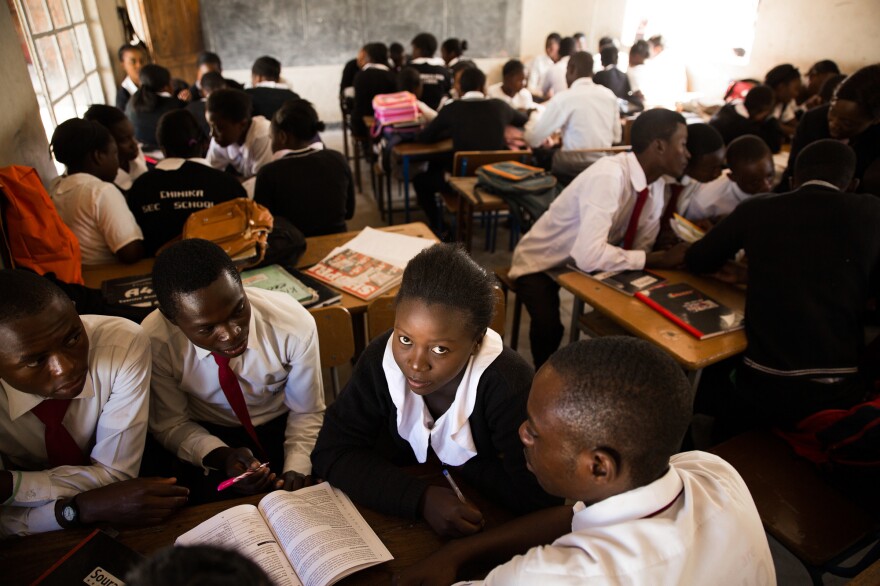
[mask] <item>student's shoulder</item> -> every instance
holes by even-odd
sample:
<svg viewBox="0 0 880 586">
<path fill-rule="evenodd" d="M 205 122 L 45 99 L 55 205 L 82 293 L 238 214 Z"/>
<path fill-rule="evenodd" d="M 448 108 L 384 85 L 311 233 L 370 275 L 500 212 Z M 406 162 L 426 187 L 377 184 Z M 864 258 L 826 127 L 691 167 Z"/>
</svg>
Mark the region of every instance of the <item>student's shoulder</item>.
<svg viewBox="0 0 880 586">
<path fill-rule="evenodd" d="M 98 315 L 82 315 L 81 319 L 89 341 L 90 353 L 106 348 L 119 348 L 128 349 L 133 347 L 146 348 L 148 344 L 148 338 L 144 329 L 139 325 L 127 319 L 119 317 Z"/>
<path fill-rule="evenodd" d="M 255 287 L 249 287 L 245 290 L 257 322 L 261 322 L 265 327 L 289 333 L 299 333 L 304 334 L 309 331 L 315 331 L 315 322 L 310 312 L 288 294 L 283 292 L 260 289 Z"/>
<path fill-rule="evenodd" d="M 482 386 L 491 386 L 495 388 L 495 392 L 502 392 L 505 397 L 527 394 L 535 373 L 533 367 L 519 354 L 505 345 L 501 352 L 486 370 L 481 380 Z"/>
<path fill-rule="evenodd" d="M 673 455 L 670 459 L 670 466 L 683 481 L 685 493 L 690 492 L 692 496 L 699 494 L 723 493 L 732 496 L 749 496 L 749 491 L 742 478 L 733 466 L 723 459 L 716 455 L 700 451 L 691 451 Z M 696 486 L 700 486 L 700 490 L 694 490 Z"/>
</svg>

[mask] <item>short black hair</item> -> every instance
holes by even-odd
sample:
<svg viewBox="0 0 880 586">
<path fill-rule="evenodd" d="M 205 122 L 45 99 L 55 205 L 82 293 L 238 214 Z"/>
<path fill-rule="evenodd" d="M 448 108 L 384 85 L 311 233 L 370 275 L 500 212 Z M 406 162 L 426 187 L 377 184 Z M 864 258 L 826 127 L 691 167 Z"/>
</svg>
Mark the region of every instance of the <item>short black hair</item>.
<svg viewBox="0 0 880 586">
<path fill-rule="evenodd" d="M 828 182 L 843 190 L 849 185 L 855 174 L 857 158 L 853 148 L 834 139 L 821 139 L 806 146 L 797 156 L 794 167 L 794 179 L 797 184 L 812 180 L 820 180 Z"/>
<path fill-rule="evenodd" d="M 211 241 L 200 239 L 186 239 L 171 245 L 157 256 L 152 272 L 152 283 L 160 308 L 165 316 L 172 320 L 176 318 L 178 296 L 196 291 L 208 287 L 225 273 L 231 276 L 236 282 L 241 283 L 241 277 L 233 261 L 221 247 Z"/>
<path fill-rule="evenodd" d="M 524 64 L 519 60 L 515 59 L 511 59 L 505 63 L 502 69 L 502 76 L 507 77 L 517 73 L 524 72 L 525 68 Z"/>
<path fill-rule="evenodd" d="M 123 111 L 113 106 L 101 104 L 92 104 L 83 115 L 84 120 L 96 122 L 109 130 L 117 124 L 128 119 Z"/>
<path fill-rule="evenodd" d="M 200 81 L 201 88 L 208 91 L 210 93 L 227 87 L 227 82 L 220 72 L 210 71 L 203 75 Z"/>
<path fill-rule="evenodd" d="M 565 37 L 561 39 L 559 47 L 559 56 L 562 57 L 569 56 L 575 52 L 576 44 L 574 38 L 570 37 Z"/>
<path fill-rule="evenodd" d="M 124 54 L 129 51 L 140 51 L 148 55 L 149 55 L 147 49 L 143 44 L 139 43 L 136 44 L 132 43 L 126 43 L 119 47 L 117 52 L 118 60 L 122 63 L 124 56 Z"/>
<path fill-rule="evenodd" d="M 729 142 L 726 153 L 726 159 L 728 167 L 732 168 L 756 162 L 772 155 L 770 148 L 764 140 L 756 135 L 743 135 Z"/>
<path fill-rule="evenodd" d="M 0 324 L 4 325 L 19 319 L 39 314 L 55 299 L 64 300 L 71 304 L 70 298 L 58 286 L 48 279 L 29 270 L 17 269 L 2 269 L 0 273 L 0 297 L 3 301 L 0 305 Z"/>
<path fill-rule="evenodd" d="M 650 47 L 647 41 L 639 40 L 634 43 L 630 49 L 630 53 L 641 56 L 647 59 L 650 55 Z"/>
<path fill-rule="evenodd" d="M 245 584 L 256 586 L 272 586 L 273 582 L 258 565 L 238 552 L 207 545 L 196 545 L 192 546 L 169 546 L 136 565 L 125 577 L 125 583 L 131 586 L 164 586 L 168 584 L 185 584 L 189 586 L 233 586 Z"/>
<path fill-rule="evenodd" d="M 442 49 L 448 53 L 458 56 L 462 55 L 468 48 L 468 44 L 467 40 L 455 38 L 447 38 L 442 44 Z"/>
<path fill-rule="evenodd" d="M 494 289 L 494 278 L 483 268 L 473 260 L 461 246 L 448 244 L 435 244 L 416 255 L 407 265 L 403 274 L 401 286 L 396 299 L 396 304 L 409 299 L 421 300 L 430 305 L 438 304 L 466 313 L 475 336 L 482 334 L 490 326 L 494 314 L 496 299 Z"/>
<path fill-rule="evenodd" d="M 580 38 L 582 38 L 586 39 L 586 37 L 585 33 L 579 31 L 572 34 L 572 38 L 576 40 Z"/>
<path fill-rule="evenodd" d="M 567 67 L 567 71 L 571 71 L 576 78 L 591 77 L 593 76 L 594 62 L 593 56 L 588 52 L 584 51 L 577 51 L 571 55 Z"/>
<path fill-rule="evenodd" d="M 197 61 L 197 66 L 206 65 L 216 65 L 222 69 L 222 63 L 221 59 L 218 54 L 212 52 L 204 51 L 199 54 Z"/>
<path fill-rule="evenodd" d="M 272 127 L 292 135 L 300 140 L 310 140 L 317 134 L 325 129 L 324 123 L 320 121 L 317 112 L 311 103 L 303 99 L 286 100 L 273 116 L 271 121 Z"/>
<path fill-rule="evenodd" d="M 664 41 L 663 36 L 658 34 L 653 36 L 648 39 L 649 46 L 655 46 L 664 47 Z"/>
<path fill-rule="evenodd" d="M 770 71 L 768 71 L 765 77 L 764 83 L 774 89 L 779 85 L 788 83 L 796 79 L 800 79 L 801 73 L 794 65 L 788 64 L 782 64 L 772 68 Z"/>
<path fill-rule="evenodd" d="M 630 474 L 634 487 L 647 485 L 663 475 L 668 467 L 669 458 L 680 450 L 682 440 L 690 422 L 693 410 L 691 388 L 682 370 L 671 357 L 649 342 L 628 336 L 610 336 L 575 342 L 562 348 L 550 357 L 544 368 L 550 367 L 562 379 L 564 386 L 556 397 L 555 414 L 563 421 L 568 441 L 579 449 L 601 446 L 617 457 L 619 467 Z"/>
<path fill-rule="evenodd" d="M 707 124 L 701 123 L 697 123 L 688 125 L 687 149 L 691 155 L 691 164 L 697 161 L 700 157 L 717 152 L 720 149 L 724 148 L 725 144 L 722 135 L 713 127 Z"/>
<path fill-rule="evenodd" d="M 416 68 L 408 66 L 401 69 L 398 75 L 398 84 L 401 91 L 407 91 L 416 94 L 420 86 L 422 85 L 420 73 Z"/>
<path fill-rule="evenodd" d="M 676 131 L 679 124 L 686 125 L 686 121 L 680 113 L 662 108 L 656 108 L 641 113 L 634 122 L 631 129 L 631 142 L 633 152 L 637 154 L 645 151 L 654 140 L 669 140 Z"/>
<path fill-rule="evenodd" d="M 461 92 L 477 91 L 481 91 L 484 89 L 486 81 L 486 76 L 477 66 L 463 68 L 459 81 Z"/>
<path fill-rule="evenodd" d="M 427 32 L 423 32 L 416 35 L 411 41 L 411 45 L 418 49 L 423 56 L 428 57 L 433 56 L 436 51 L 438 46 L 438 42 L 435 36 Z"/>
<path fill-rule="evenodd" d="M 752 115 L 772 108 L 776 100 L 774 90 L 769 85 L 760 84 L 749 89 L 744 99 L 744 105 L 747 111 Z"/>
<path fill-rule="evenodd" d="M 386 65 L 388 62 L 388 51 L 386 46 L 384 43 L 376 42 L 365 44 L 363 48 L 371 63 Z"/>
<path fill-rule="evenodd" d="M 114 140 L 108 129 L 96 122 L 81 119 L 73 118 L 58 125 L 52 135 L 51 144 L 52 152 L 56 160 L 69 168 L 78 169 L 82 166 L 86 158 L 96 151 L 104 152 Z"/>
<path fill-rule="evenodd" d="M 392 42 L 389 46 L 389 54 L 404 54 L 404 47 L 401 43 L 397 42 Z"/>
<path fill-rule="evenodd" d="M 615 42 L 612 38 L 607 36 L 604 36 L 599 39 L 598 46 L 600 50 L 607 46 L 615 46 Z"/>
<path fill-rule="evenodd" d="M 835 74 L 841 74 L 840 70 L 837 64 L 831 60 L 820 60 L 811 66 L 807 75 L 828 74 L 826 73 Z"/>
<path fill-rule="evenodd" d="M 606 67 L 613 64 L 617 64 L 619 59 L 619 51 L 613 44 L 602 46 L 600 51 L 601 61 L 602 65 Z"/>
<path fill-rule="evenodd" d="M 865 115 L 876 121 L 880 119 L 880 62 L 859 69 L 841 82 L 835 93 L 835 98 L 856 102 Z"/>
<path fill-rule="evenodd" d="M 278 81 L 281 73 L 281 62 L 270 56 L 265 55 L 256 59 L 252 65 L 251 72 L 254 75 L 265 77 L 273 81 Z"/>
<path fill-rule="evenodd" d="M 158 143 L 167 157 L 187 158 L 203 156 L 203 147 L 207 137 L 193 114 L 188 109 L 176 109 L 164 113 L 158 121 L 156 135 Z"/>
<path fill-rule="evenodd" d="M 230 88 L 225 88 L 213 91 L 207 99 L 206 106 L 206 111 L 221 117 L 226 120 L 238 122 L 250 119 L 252 114 L 252 99 L 247 93 L 241 90 Z"/>
<path fill-rule="evenodd" d="M 550 46 L 553 43 L 560 43 L 562 38 L 560 34 L 555 32 L 551 32 L 545 39 L 545 48 Z"/>
<path fill-rule="evenodd" d="M 171 75 L 168 69 L 159 65 L 153 64 L 147 64 L 139 71 L 140 86 L 132 97 L 130 102 L 133 109 L 138 112 L 150 112 L 154 110 L 158 104 L 159 98 L 158 94 L 166 88 L 171 85 Z"/>
<path fill-rule="evenodd" d="M 821 97 L 823 104 L 830 102 L 830 101 L 834 95 L 837 88 L 847 76 L 843 74 L 836 74 L 825 80 L 819 91 L 819 96 Z"/>
</svg>

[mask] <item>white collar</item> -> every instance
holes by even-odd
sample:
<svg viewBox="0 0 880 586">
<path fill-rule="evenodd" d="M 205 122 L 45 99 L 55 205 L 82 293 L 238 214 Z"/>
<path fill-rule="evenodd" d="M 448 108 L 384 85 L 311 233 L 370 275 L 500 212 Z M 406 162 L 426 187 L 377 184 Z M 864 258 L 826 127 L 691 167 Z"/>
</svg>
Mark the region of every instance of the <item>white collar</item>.
<svg viewBox="0 0 880 586">
<path fill-rule="evenodd" d="M 282 149 L 274 153 L 273 152 L 272 161 L 278 160 L 290 154 L 308 154 L 319 151 L 324 150 L 324 144 L 321 142 L 317 142 L 301 149 Z"/>
<path fill-rule="evenodd" d="M 630 179 L 632 187 L 637 193 L 648 187 L 646 176 L 635 154 L 630 151 L 621 154 L 626 158 L 626 162 L 629 169 Z M 656 181 L 663 181 L 662 177 Z"/>
<path fill-rule="evenodd" d="M 805 182 L 800 185 L 800 188 L 810 185 L 820 186 L 830 188 L 840 193 L 841 189 L 832 183 L 821 180 L 815 179 L 817 180 L 810 180 Z"/>
<path fill-rule="evenodd" d="M 210 163 L 206 159 L 199 157 L 194 157 L 186 159 L 182 158 L 172 157 L 170 158 L 166 158 L 158 162 L 155 167 L 158 170 L 164 170 L 171 171 L 179 169 L 185 162 L 189 161 L 202 164 L 206 166 L 210 167 Z"/>
<path fill-rule="evenodd" d="M 455 57 L 447 63 L 446 64 L 447 68 L 451 68 L 462 60 L 461 59 L 460 57 Z"/>
<path fill-rule="evenodd" d="M 425 64 L 437 66 L 445 66 L 445 62 L 441 58 L 435 57 L 421 57 L 411 61 L 411 64 L 416 65 Z"/>
<path fill-rule="evenodd" d="M 744 118 L 749 119 L 750 115 L 748 111 L 745 106 L 744 101 L 740 100 L 735 100 L 733 103 L 735 112 Z"/>
<path fill-rule="evenodd" d="M 459 99 L 464 100 L 468 100 L 485 99 L 483 92 L 477 91 L 468 91 Z"/>
<path fill-rule="evenodd" d="M 0 379 L 0 384 L 7 395 L 10 420 L 14 421 L 26 413 L 30 412 L 35 406 L 46 400 L 50 400 L 37 395 L 20 391 L 16 389 L 6 382 Z M 86 372 L 86 379 L 82 392 L 71 400 L 88 399 L 93 398 L 95 394 L 91 371 Z"/>
<path fill-rule="evenodd" d="M 377 69 L 386 71 L 390 71 L 389 67 L 380 63 L 366 63 L 362 69 L 364 71 L 371 69 Z"/>
<path fill-rule="evenodd" d="M 263 87 L 275 89 L 290 89 L 287 85 L 283 83 L 274 81 L 267 80 L 263 81 L 257 83 L 253 88 L 258 88 Z"/>
<path fill-rule="evenodd" d="M 468 419 L 473 412 L 479 380 L 483 373 L 503 351 L 503 343 L 498 333 L 488 329 L 476 354 L 470 357 L 452 404 L 446 412 L 434 421 L 422 397 L 408 390 L 405 377 L 395 361 L 392 352 L 393 332 L 387 343 L 382 363 L 388 385 L 389 393 L 397 412 L 396 418 L 398 434 L 410 444 L 419 463 L 426 462 L 429 445 L 445 465 L 460 466 L 477 454 Z M 428 424 L 433 424 L 429 430 Z"/>
<path fill-rule="evenodd" d="M 161 97 L 165 97 L 169 98 L 172 97 L 171 93 L 162 91 L 164 92 L 157 92 L 157 95 Z"/>
<path fill-rule="evenodd" d="M 121 83 L 121 87 L 128 91 L 132 95 L 138 91 L 138 87 L 128 75 L 127 75 Z"/>
</svg>

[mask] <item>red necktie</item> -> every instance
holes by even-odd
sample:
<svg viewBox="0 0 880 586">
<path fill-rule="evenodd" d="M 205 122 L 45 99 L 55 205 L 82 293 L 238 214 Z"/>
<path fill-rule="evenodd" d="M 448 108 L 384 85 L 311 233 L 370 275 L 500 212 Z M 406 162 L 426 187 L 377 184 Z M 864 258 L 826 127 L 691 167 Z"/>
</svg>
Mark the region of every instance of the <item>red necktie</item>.
<svg viewBox="0 0 880 586">
<path fill-rule="evenodd" d="M 64 417 L 72 400 L 46 399 L 30 410 L 45 426 L 44 438 L 50 467 L 56 467 L 64 465 L 90 465 L 90 459 L 82 451 L 76 442 L 62 423 Z"/>
<path fill-rule="evenodd" d="M 628 224 L 623 243 L 623 248 L 628 250 L 631 249 L 633 243 L 637 232 L 640 216 L 648 197 L 649 191 L 647 187 L 639 192 Z"/>
<path fill-rule="evenodd" d="M 661 230 L 665 228 L 669 228 L 668 222 L 676 211 L 679 198 L 684 186 L 677 183 L 675 183 L 670 185 L 670 198 L 661 219 Z"/>
<path fill-rule="evenodd" d="M 258 438 L 250 417 L 240 384 L 236 375 L 229 366 L 230 358 L 216 353 L 211 353 L 218 366 L 219 381 L 224 394 L 237 417 L 258 449 L 261 462 L 266 461 L 266 454 Z"/>
</svg>

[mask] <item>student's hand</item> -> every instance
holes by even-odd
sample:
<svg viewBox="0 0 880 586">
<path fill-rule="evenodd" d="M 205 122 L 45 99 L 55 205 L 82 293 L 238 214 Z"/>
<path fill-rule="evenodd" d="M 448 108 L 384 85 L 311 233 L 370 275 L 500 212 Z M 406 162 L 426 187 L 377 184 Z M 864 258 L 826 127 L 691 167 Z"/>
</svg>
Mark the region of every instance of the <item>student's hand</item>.
<svg viewBox="0 0 880 586">
<path fill-rule="evenodd" d="M 451 489 L 437 486 L 429 486 L 423 497 L 421 515 L 437 534 L 446 537 L 459 537 L 479 532 L 484 522 L 482 514 L 476 507 L 469 503 L 462 503 Z"/>
<path fill-rule="evenodd" d="M 177 97 L 178 99 L 184 102 L 190 102 L 193 97 L 188 87 L 178 92 Z"/>
<path fill-rule="evenodd" d="M 161 522 L 177 509 L 187 502 L 189 491 L 186 487 L 178 486 L 176 478 L 154 478 L 139 478 L 118 482 L 79 494 L 76 500 L 80 513 L 80 519 L 83 524 L 102 522 L 130 525 L 152 525 Z"/>
<path fill-rule="evenodd" d="M 504 135 L 505 133 L 505 142 L 510 150 L 519 150 L 527 148 L 527 145 L 524 139 L 524 134 L 522 129 L 511 125 L 505 127 Z"/>
<path fill-rule="evenodd" d="M 257 494 L 271 490 L 276 479 L 276 475 L 270 471 L 269 467 L 259 468 L 261 464 L 253 455 L 250 449 L 241 447 L 230 450 L 226 456 L 224 469 L 227 476 L 231 478 L 238 476 L 249 470 L 254 470 L 254 473 L 240 480 L 231 486 L 230 490 L 243 494 Z"/>
<path fill-rule="evenodd" d="M 732 261 L 728 261 L 720 270 L 712 275 L 716 279 L 720 281 L 732 284 L 748 284 L 748 268 L 744 264 Z"/>
<path fill-rule="evenodd" d="M 681 268 L 683 265 L 686 252 L 690 245 L 689 243 L 682 242 L 664 251 L 659 251 L 648 253 L 646 257 L 646 268 L 672 269 Z"/>
<path fill-rule="evenodd" d="M 281 478 L 277 479 L 275 485 L 275 489 L 282 489 L 288 491 L 294 491 L 306 487 L 316 485 L 316 480 L 310 475 L 304 475 L 294 471 L 288 471 L 283 474 Z"/>
</svg>

